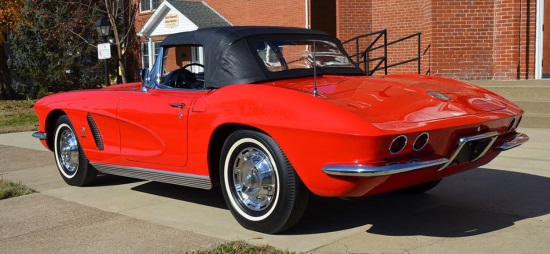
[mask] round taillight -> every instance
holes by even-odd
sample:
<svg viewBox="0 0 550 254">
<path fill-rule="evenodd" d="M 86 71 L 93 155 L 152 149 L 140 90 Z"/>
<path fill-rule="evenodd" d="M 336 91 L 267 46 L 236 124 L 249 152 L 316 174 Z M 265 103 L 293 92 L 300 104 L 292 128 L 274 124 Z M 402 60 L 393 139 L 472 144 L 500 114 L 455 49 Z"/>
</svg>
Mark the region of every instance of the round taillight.
<svg viewBox="0 0 550 254">
<path fill-rule="evenodd" d="M 407 143 L 407 139 L 406 136 L 402 135 L 397 137 L 392 141 L 392 142 L 389 149 L 392 154 L 395 154 L 401 152 L 405 147 Z"/>
<path fill-rule="evenodd" d="M 509 132 L 514 128 L 515 124 L 515 118 L 513 118 L 510 123 L 507 130 Z"/>
<path fill-rule="evenodd" d="M 420 134 L 416 139 L 413 144 L 413 149 L 414 151 L 418 151 L 425 147 L 427 144 L 429 140 L 429 134 L 425 132 L 425 133 Z"/>
</svg>

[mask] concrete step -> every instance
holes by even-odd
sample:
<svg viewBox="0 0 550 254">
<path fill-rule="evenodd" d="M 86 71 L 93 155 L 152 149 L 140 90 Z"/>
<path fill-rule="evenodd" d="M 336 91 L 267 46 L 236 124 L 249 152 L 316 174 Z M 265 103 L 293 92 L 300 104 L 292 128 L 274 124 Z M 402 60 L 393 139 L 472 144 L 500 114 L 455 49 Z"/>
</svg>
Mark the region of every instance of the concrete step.
<svg viewBox="0 0 550 254">
<path fill-rule="evenodd" d="M 550 128 L 550 79 L 543 79 L 541 80 L 526 80 L 504 81 L 466 81 L 466 82 L 483 87 L 496 93 L 512 101 L 522 108 L 525 112 L 520 128 L 522 127 L 545 128 Z"/>
<path fill-rule="evenodd" d="M 532 100 L 550 100 L 550 85 L 545 87 L 533 86 L 501 86 L 483 87 L 498 94 L 510 100 L 518 99 L 523 98 L 528 98 Z"/>
<path fill-rule="evenodd" d="M 522 126 L 524 128 L 550 128 L 550 114 L 538 113 L 530 113 L 526 112 L 524 115 L 519 127 L 520 131 L 521 131 Z"/>
<path fill-rule="evenodd" d="M 550 113 L 550 100 L 540 100 L 520 99 L 513 99 L 512 101 L 522 108 L 526 113 Z"/>
</svg>

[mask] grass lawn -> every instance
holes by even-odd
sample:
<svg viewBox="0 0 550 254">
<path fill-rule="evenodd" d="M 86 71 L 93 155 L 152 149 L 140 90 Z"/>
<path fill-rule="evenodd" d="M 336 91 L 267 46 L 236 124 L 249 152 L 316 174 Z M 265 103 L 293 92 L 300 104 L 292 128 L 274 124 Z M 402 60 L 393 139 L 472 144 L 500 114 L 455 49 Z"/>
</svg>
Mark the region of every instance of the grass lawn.
<svg viewBox="0 0 550 254">
<path fill-rule="evenodd" d="M 14 197 L 35 193 L 36 191 L 25 186 L 20 183 L 15 183 L 10 181 L 4 180 L 0 180 L 0 200 L 9 198 Z"/>
<path fill-rule="evenodd" d="M 37 129 L 37 118 L 34 113 L 33 108 L 35 101 L 33 100 L 0 100 L 0 133 L 7 133 L 27 131 L 33 131 Z"/>
<path fill-rule="evenodd" d="M 188 252 L 186 253 L 207 254 L 219 254 L 223 253 L 225 254 L 250 253 L 273 254 L 289 254 L 295 252 L 291 252 L 279 250 L 269 245 L 257 246 L 249 244 L 244 241 L 230 241 L 232 242 L 227 242 L 219 245 L 211 249 L 198 251 L 194 252 Z"/>
</svg>

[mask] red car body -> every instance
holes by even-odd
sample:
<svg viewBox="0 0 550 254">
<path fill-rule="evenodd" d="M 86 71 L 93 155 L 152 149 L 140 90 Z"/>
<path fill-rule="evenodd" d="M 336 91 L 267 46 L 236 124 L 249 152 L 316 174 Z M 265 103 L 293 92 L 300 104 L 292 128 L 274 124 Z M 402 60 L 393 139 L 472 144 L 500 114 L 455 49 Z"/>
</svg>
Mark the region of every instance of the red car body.
<svg viewBox="0 0 550 254">
<path fill-rule="evenodd" d="M 484 165 L 494 159 L 501 151 L 518 146 L 529 139 L 526 135 L 516 132 L 523 112 L 519 107 L 500 96 L 485 89 L 450 79 L 420 75 L 390 75 L 378 78 L 334 73 L 312 76 L 267 79 L 246 83 L 235 83 L 210 89 L 162 89 L 154 86 L 144 90 L 142 83 L 123 84 L 96 90 L 76 91 L 47 96 L 36 103 L 35 110 L 39 120 L 37 137 L 52 151 L 56 150 L 56 126 L 61 116 L 68 117 L 83 153 L 92 167 L 102 172 L 209 189 L 224 182 L 220 173 L 224 158 L 222 148 L 231 134 L 237 130 L 249 130 L 264 134 L 274 140 L 307 190 L 316 195 L 332 197 L 357 197 L 433 183 L 447 176 Z M 262 212 L 263 208 L 242 212 L 232 211 L 244 226 L 255 230 L 273 233 L 289 228 L 298 219 L 283 219 L 284 226 L 274 227 L 272 222 L 256 225 L 263 218 L 258 219 L 252 214 Z M 277 205 L 277 196 L 266 195 L 275 200 L 266 203 L 269 209 Z M 143 175 L 129 172 L 133 170 L 148 173 Z M 253 180 L 242 180 L 247 185 Z M 278 191 L 285 187 L 276 185 Z"/>
</svg>

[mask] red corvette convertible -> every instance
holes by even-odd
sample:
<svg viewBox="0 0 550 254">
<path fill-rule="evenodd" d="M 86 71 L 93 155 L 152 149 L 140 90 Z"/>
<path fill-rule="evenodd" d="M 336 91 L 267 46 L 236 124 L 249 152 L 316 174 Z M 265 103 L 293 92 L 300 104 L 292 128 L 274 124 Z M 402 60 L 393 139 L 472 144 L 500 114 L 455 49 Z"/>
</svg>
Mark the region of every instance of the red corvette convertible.
<svg viewBox="0 0 550 254">
<path fill-rule="evenodd" d="M 154 67 L 143 71 L 144 82 L 118 85 L 96 90 L 76 91 L 52 95 L 39 100 L 34 107 L 39 119 L 38 132 L 32 134 L 52 151 L 61 176 L 67 184 L 79 186 L 90 184 L 99 172 L 206 189 L 220 186 L 229 209 L 240 224 L 249 229 L 270 233 L 280 232 L 293 226 L 303 214 L 310 194 L 331 197 L 356 197 L 402 189 L 412 192 L 424 192 L 438 184 L 442 178 L 489 163 L 502 151 L 513 148 L 527 141 L 529 137 L 516 131 L 523 113 L 519 107 L 500 96 L 484 89 L 454 80 L 424 75 L 389 75 L 378 78 L 368 77 L 355 66 L 336 38 L 314 30 L 274 27 L 225 27 L 203 29 L 168 36 L 161 44 Z"/>
</svg>

